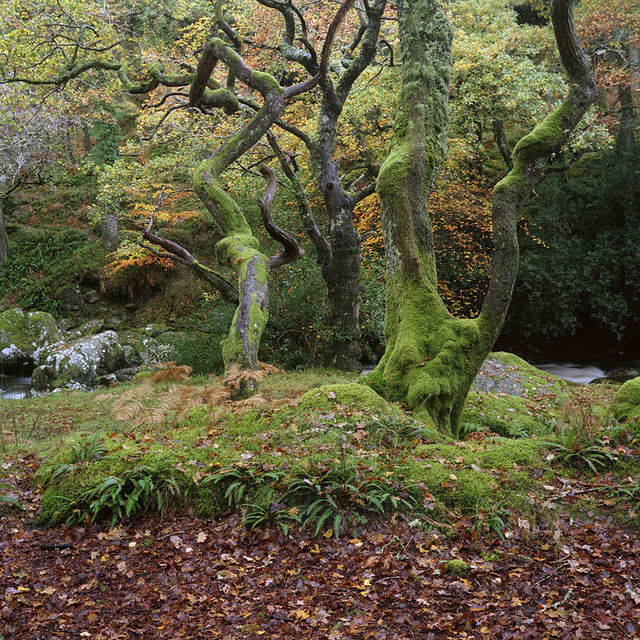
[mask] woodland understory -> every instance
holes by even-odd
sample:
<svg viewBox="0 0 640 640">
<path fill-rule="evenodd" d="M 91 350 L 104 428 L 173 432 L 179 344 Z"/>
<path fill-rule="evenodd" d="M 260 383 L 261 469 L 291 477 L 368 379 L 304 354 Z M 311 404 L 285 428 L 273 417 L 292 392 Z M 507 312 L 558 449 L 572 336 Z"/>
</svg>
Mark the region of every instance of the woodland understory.
<svg viewBox="0 0 640 640">
<path fill-rule="evenodd" d="M 320 394 L 315 381 L 331 379 L 331 372 L 298 375 L 275 373 L 262 380 L 263 402 L 258 409 L 234 400 L 218 415 L 193 400 L 222 393 L 222 379 L 196 384 L 181 379 L 185 371 L 163 369 L 154 380 L 96 395 L 77 392 L 27 401 L 1 402 L 4 429 L 1 442 L 3 494 L 6 500 L 1 515 L 0 631 L 5 638 L 258 638 L 556 638 L 626 638 L 636 638 L 640 630 L 640 542 L 638 538 L 638 440 L 625 430 L 604 432 L 592 410 L 606 406 L 614 390 L 606 384 L 585 389 L 554 387 L 527 402 L 527 410 L 514 419 L 503 406 L 504 425 L 533 416 L 536 423 L 547 423 L 550 434 L 511 439 L 472 429 L 463 441 L 447 441 L 406 415 L 337 402 L 329 388 Z M 134 472 L 155 482 L 149 492 L 125 483 L 106 500 L 108 482 Z M 581 446 L 562 450 L 555 447 L 553 416 L 580 441 Z M 475 400 L 485 412 L 490 393 Z M 45 526 L 47 516 L 63 524 Z M 320 409 L 309 409 L 309 395 Z M 344 386 L 350 377 L 333 378 Z"/>
</svg>

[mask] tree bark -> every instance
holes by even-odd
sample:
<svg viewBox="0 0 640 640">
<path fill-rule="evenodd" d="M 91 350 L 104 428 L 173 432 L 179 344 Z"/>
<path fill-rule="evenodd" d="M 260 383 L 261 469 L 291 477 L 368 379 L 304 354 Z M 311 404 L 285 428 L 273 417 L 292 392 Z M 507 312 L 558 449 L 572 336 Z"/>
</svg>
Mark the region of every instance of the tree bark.
<svg viewBox="0 0 640 640">
<path fill-rule="evenodd" d="M 360 238 L 354 226 L 353 215 L 358 198 L 346 190 L 342 182 L 338 165 L 333 156 L 335 148 L 338 122 L 354 83 L 375 57 L 379 33 L 386 0 L 376 0 L 364 4 L 367 20 L 363 21 L 350 47 L 351 52 L 359 50 L 335 82 L 328 76 L 321 81 L 322 99 L 314 135 L 310 137 L 299 131 L 293 131 L 308 148 L 315 177 L 322 193 L 329 224 L 327 239 L 318 240 L 318 227 L 309 212 L 302 208 L 305 228 L 318 252 L 318 259 L 327 288 L 329 307 L 328 323 L 331 329 L 330 347 L 332 364 L 341 369 L 352 370 L 360 366 L 360 335 L 359 312 L 362 293 L 361 275 Z M 284 3 L 277 0 L 257 0 L 262 4 L 280 12 L 285 20 L 285 29 L 280 49 L 287 59 L 300 64 L 312 75 L 317 74 L 318 64 L 316 54 L 306 37 L 306 25 L 301 21 L 303 49 L 295 47 L 296 19 L 302 19 L 291 3 Z M 328 248 L 321 246 L 328 243 Z"/>
<path fill-rule="evenodd" d="M 114 251 L 117 247 L 119 243 L 119 226 L 117 212 L 117 208 L 109 203 L 107 206 L 107 211 L 104 211 L 101 220 L 101 225 L 102 239 L 105 246 L 109 251 Z"/>
<path fill-rule="evenodd" d="M 329 27 L 323 48 L 320 64 L 312 78 L 299 84 L 284 88 L 269 73 L 257 72 L 247 66 L 237 52 L 221 40 L 215 38 L 207 45 L 201 58 L 190 90 L 190 105 L 198 107 L 207 97 L 207 83 L 218 60 L 222 60 L 234 77 L 262 95 L 263 105 L 241 130 L 226 141 L 212 156 L 199 164 L 193 173 L 193 185 L 195 191 L 225 236 L 215 247 L 217 262 L 234 270 L 238 280 L 239 304 L 233 319 L 228 337 L 223 341 L 222 352 L 226 373 L 238 369 L 248 373 L 242 378 L 241 395 L 249 395 L 257 390 L 257 376 L 251 374 L 258 371 L 258 348 L 268 317 L 268 273 L 272 260 L 259 250 L 259 244 L 239 206 L 223 188 L 219 181 L 220 174 L 259 141 L 284 111 L 286 100 L 313 88 L 324 79 L 328 70 L 330 51 L 338 26 L 355 0 L 344 0 Z M 266 212 L 268 218 L 268 204 L 265 200 Z"/>
<path fill-rule="evenodd" d="M 493 270 L 488 292 L 480 316 L 474 320 L 452 318 L 438 294 L 432 230 L 427 208 L 427 199 L 437 176 L 446 152 L 451 33 L 444 10 L 436 0 L 398 0 L 399 31 L 402 54 L 402 82 L 390 153 L 380 170 L 377 189 L 381 199 L 387 268 L 386 352 L 370 379 L 371 385 L 394 399 L 406 401 L 410 408 L 427 416 L 442 430 L 457 436 L 463 406 L 472 382 L 500 332 L 511 298 L 518 267 L 517 220 L 521 206 L 543 174 L 551 155 L 558 152 L 598 94 L 592 70 L 577 40 L 571 10 L 571 0 L 554 0 L 551 11 L 559 51 L 570 80 L 569 93 L 562 105 L 519 142 L 513 153 L 513 167 L 494 190 L 492 209 L 495 249 Z"/>
<path fill-rule="evenodd" d="M 8 242 L 5 223 L 3 205 L 3 201 L 0 196 L 0 263 L 4 262 L 8 257 Z"/>
<path fill-rule="evenodd" d="M 344 207 L 338 207 L 338 211 L 327 209 L 330 215 L 329 241 L 332 249 L 332 262 L 322 268 L 322 274 L 326 284 L 329 307 L 328 323 L 331 333 L 331 364 L 342 370 L 356 370 L 360 365 L 361 350 L 360 345 L 360 327 L 359 314 L 363 288 L 361 278 L 360 238 L 353 224 L 353 205 L 348 199 Z"/>
<path fill-rule="evenodd" d="M 232 137 L 211 157 L 200 163 L 194 171 L 193 184 L 195 191 L 225 236 L 215 247 L 216 257 L 219 263 L 232 269 L 238 280 L 239 304 L 233 319 L 228 338 L 223 342 L 222 351 L 226 372 L 235 367 L 249 372 L 258 370 L 258 350 L 262 334 L 268 318 L 268 279 L 269 258 L 258 250 L 259 244 L 239 206 L 223 188 L 219 181 L 220 174 L 233 162 L 256 144 L 267 132 L 269 128 L 284 109 L 285 92 L 271 75 L 251 71 L 232 50 L 219 40 L 214 40 L 205 52 L 197 71 L 204 75 L 204 87 L 213 69 L 212 59 L 223 58 L 239 79 L 262 93 L 264 100 L 263 106 L 245 126 L 242 130 Z M 249 376 L 242 392 L 247 395 L 257 390 L 257 378 Z M 199 99 L 192 88 L 192 100 L 196 105 Z"/>
<path fill-rule="evenodd" d="M 619 150 L 623 153 L 628 153 L 633 149 L 635 142 L 634 132 L 638 124 L 637 118 L 635 112 L 635 107 L 633 99 L 632 89 L 630 85 L 618 85 L 618 97 L 620 104 L 620 117 L 618 129 L 616 136 Z"/>
<path fill-rule="evenodd" d="M 360 36 L 360 52 L 343 73 L 335 84 L 328 78 L 322 82 L 322 103 L 319 111 L 315 136 L 309 148 L 313 168 L 320 186 L 329 222 L 328 238 L 332 252 L 332 262 L 323 265 L 322 271 L 327 287 L 329 306 L 329 323 L 332 333 L 331 344 L 332 364 L 341 369 L 353 370 L 359 367 L 361 354 L 359 313 L 362 294 L 360 245 L 361 240 L 354 226 L 354 211 L 357 201 L 353 194 L 346 191 L 339 175 L 339 167 L 333 157 L 339 119 L 354 83 L 375 57 L 382 16 L 386 2 L 382 0 L 376 0 L 368 12 L 368 21 Z"/>
</svg>

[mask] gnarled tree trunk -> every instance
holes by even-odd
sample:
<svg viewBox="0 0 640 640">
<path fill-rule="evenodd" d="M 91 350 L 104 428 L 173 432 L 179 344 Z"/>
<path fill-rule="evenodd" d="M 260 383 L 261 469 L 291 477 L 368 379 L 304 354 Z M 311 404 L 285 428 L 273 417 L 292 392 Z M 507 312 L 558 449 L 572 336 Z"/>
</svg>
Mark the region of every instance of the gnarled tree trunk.
<svg viewBox="0 0 640 640">
<path fill-rule="evenodd" d="M 331 47 L 338 27 L 355 0 L 344 0 L 329 27 L 317 73 L 311 79 L 284 89 L 271 75 L 250 69 L 235 50 L 219 39 L 213 39 L 206 48 L 200 61 L 190 93 L 190 104 L 197 107 L 206 101 L 210 76 L 218 60 L 223 60 L 232 75 L 231 85 L 236 79 L 262 94 L 263 105 L 240 131 L 229 139 L 209 158 L 199 164 L 192 176 L 194 189 L 224 235 L 215 248 L 217 261 L 233 270 L 237 277 L 239 302 L 229 333 L 222 346 L 222 352 L 226 372 L 236 367 L 250 373 L 244 377 L 246 387 L 240 391 L 246 396 L 257 389 L 257 378 L 249 374 L 258 369 L 258 351 L 262 334 L 268 320 L 268 272 L 271 265 L 277 266 L 278 259 L 271 260 L 259 250 L 259 244 L 239 206 L 220 184 L 219 177 L 222 172 L 257 143 L 265 135 L 284 110 L 286 100 L 312 89 L 327 75 Z M 268 208 L 263 201 L 263 219 Z M 230 29 L 220 16 L 221 23 Z M 268 229 L 270 221 L 264 221 Z"/>
<path fill-rule="evenodd" d="M 492 209 L 495 248 L 494 265 L 488 293 L 480 315 L 476 320 L 456 319 L 449 314 L 438 293 L 432 230 L 427 208 L 427 200 L 446 152 L 451 33 L 444 10 L 436 0 L 398 0 L 399 28 L 402 53 L 402 83 L 390 153 L 380 170 L 377 189 L 381 199 L 387 268 L 386 352 L 370 379 L 371 384 L 395 399 L 406 401 L 412 410 L 425 412 L 439 428 L 456 436 L 464 402 L 476 374 L 499 334 L 510 302 L 518 266 L 517 219 L 520 207 L 542 175 L 551 154 L 558 152 L 597 95 L 592 69 L 577 40 L 571 12 L 571 0 L 554 0 L 551 13 L 561 58 L 570 78 L 570 90 L 562 105 L 519 142 L 513 153 L 513 167 L 494 190 Z"/>
<path fill-rule="evenodd" d="M 301 207 L 305 227 L 318 252 L 318 261 L 326 284 L 329 313 L 331 363 L 341 369 L 351 370 L 360 367 L 360 331 L 359 314 L 362 291 L 361 275 L 360 238 L 355 228 L 353 218 L 355 206 L 370 190 L 359 193 L 351 193 L 344 184 L 338 163 L 334 158 L 339 120 L 355 82 L 374 59 L 386 0 L 376 0 L 360 5 L 360 27 L 349 48 L 342 72 L 335 74 L 333 78 L 326 76 L 321 82 L 322 96 L 314 134 L 310 137 L 291 125 L 284 127 L 302 140 L 309 150 L 313 171 L 322 194 L 329 224 L 329 229 L 326 238 L 321 234 L 306 204 Z M 319 68 L 315 53 L 307 37 L 307 25 L 293 3 L 276 0 L 257 0 L 263 5 L 279 11 L 284 18 L 285 28 L 280 50 L 287 59 L 300 64 L 313 76 Z M 296 37 L 296 22 L 300 25 L 301 37 Z M 302 47 L 297 46 L 298 41 L 302 43 Z"/>
</svg>

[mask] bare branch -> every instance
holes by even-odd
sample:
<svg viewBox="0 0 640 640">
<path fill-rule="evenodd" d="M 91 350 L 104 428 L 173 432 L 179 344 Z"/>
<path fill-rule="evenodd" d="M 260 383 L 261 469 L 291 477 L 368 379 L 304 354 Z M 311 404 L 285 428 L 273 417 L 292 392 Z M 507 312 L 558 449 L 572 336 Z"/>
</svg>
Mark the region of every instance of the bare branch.
<svg viewBox="0 0 640 640">
<path fill-rule="evenodd" d="M 374 182 L 364 188 L 354 195 L 354 199 L 356 203 L 358 203 L 370 196 L 376 192 L 376 183 Z"/>
<path fill-rule="evenodd" d="M 513 169 L 513 161 L 508 143 L 504 131 L 502 119 L 498 118 L 494 118 L 492 121 L 492 127 L 496 144 L 503 158 L 503 159 L 509 170 Z"/>
<path fill-rule="evenodd" d="M 171 97 L 179 96 L 184 97 L 189 97 L 187 93 L 178 91 L 176 92 L 171 92 L 164 95 L 159 102 L 153 104 L 149 103 L 142 106 L 146 109 L 151 108 L 156 108 L 161 106 Z"/>
<path fill-rule="evenodd" d="M 322 50 L 319 71 L 314 77 L 296 85 L 289 87 L 285 90 L 285 98 L 289 98 L 311 90 L 321 82 L 326 75 L 328 71 L 331 51 L 338 28 L 349 10 L 353 5 L 356 0 L 344 0 L 334 17 L 327 33 Z"/>
<path fill-rule="evenodd" d="M 268 181 L 266 189 L 264 194 L 260 201 L 260 208 L 262 221 L 265 228 L 271 237 L 282 245 L 285 250 L 269 258 L 269 268 L 271 269 L 279 267 L 299 259 L 304 256 L 305 252 L 299 245 L 293 236 L 276 225 L 272 219 L 270 211 L 276 191 L 277 185 L 276 173 L 269 167 L 263 164 L 260 168 L 260 172 Z"/>
<path fill-rule="evenodd" d="M 311 146 L 313 140 L 306 133 L 294 125 L 288 123 L 280 118 L 278 118 L 273 122 L 280 128 L 292 134 L 302 141 L 307 147 Z M 260 107 L 252 101 L 245 98 L 239 98 L 239 103 L 248 107 L 255 111 L 259 111 Z"/>
<path fill-rule="evenodd" d="M 172 241 L 147 231 L 143 231 L 143 238 L 155 245 L 159 246 L 166 251 L 161 253 L 152 247 L 141 242 L 142 246 L 159 257 L 170 258 L 190 268 L 201 278 L 213 286 L 228 301 L 233 304 L 238 304 L 239 296 L 237 288 L 222 275 L 200 262 L 188 251 L 180 245 Z"/>
<path fill-rule="evenodd" d="M 305 231 L 316 249 L 318 264 L 322 267 L 328 267 L 332 262 L 332 250 L 330 245 L 318 226 L 314 217 L 303 186 L 299 178 L 293 169 L 290 161 L 290 157 L 280 147 L 275 136 L 270 131 L 267 135 L 269 143 L 278 159 L 285 174 L 289 180 L 294 192 L 299 208 L 303 224 Z"/>
</svg>

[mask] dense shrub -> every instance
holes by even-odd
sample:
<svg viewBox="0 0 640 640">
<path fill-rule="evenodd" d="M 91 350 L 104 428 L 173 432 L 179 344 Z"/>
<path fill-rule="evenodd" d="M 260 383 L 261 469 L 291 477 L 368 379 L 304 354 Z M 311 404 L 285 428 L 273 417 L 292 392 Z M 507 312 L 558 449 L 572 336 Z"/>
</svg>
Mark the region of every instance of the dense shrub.
<svg viewBox="0 0 640 640">
<path fill-rule="evenodd" d="M 640 261 L 640 184 L 637 179 L 640 162 L 640 145 L 636 145 L 634 152 L 624 156 L 612 151 L 604 155 L 586 157 L 565 172 L 550 174 L 538 188 L 538 198 L 528 209 L 526 214 L 539 241 L 526 237 L 522 238 L 522 260 L 514 297 L 503 335 L 503 346 L 528 344 L 541 351 L 552 349 L 557 353 L 575 354 L 586 347 L 591 357 L 606 357 L 624 351 L 631 357 L 639 357 L 633 343 L 640 330 L 640 283 L 637 272 Z"/>
</svg>

